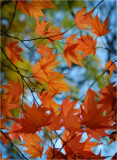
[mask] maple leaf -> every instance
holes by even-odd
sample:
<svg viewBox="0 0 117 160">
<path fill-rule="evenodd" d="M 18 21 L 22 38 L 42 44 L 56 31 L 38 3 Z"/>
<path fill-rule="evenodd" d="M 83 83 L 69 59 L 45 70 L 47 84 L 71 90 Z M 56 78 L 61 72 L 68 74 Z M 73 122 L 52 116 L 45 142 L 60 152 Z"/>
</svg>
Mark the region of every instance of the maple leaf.
<svg viewBox="0 0 117 160">
<path fill-rule="evenodd" d="M 55 95 L 55 93 L 58 94 L 60 94 L 62 90 L 63 91 L 69 91 L 68 85 L 62 80 L 65 75 L 66 74 L 62 74 L 57 72 L 49 72 L 48 77 L 48 82 L 47 83 L 49 88 L 49 92 L 51 92 L 51 94 Z"/>
<path fill-rule="evenodd" d="M 11 137 L 12 141 L 14 141 L 14 137 L 15 138 L 20 141 L 21 141 L 20 134 L 21 133 L 15 132 L 14 134 L 14 130 L 20 129 L 19 128 L 19 127 L 17 123 L 16 122 L 11 126 L 11 130 L 10 128 L 9 133 L 11 133 Z"/>
<path fill-rule="evenodd" d="M 116 95 L 117 89 L 116 91 L 117 86 L 114 86 L 114 83 L 110 83 L 109 85 L 101 89 L 99 92 L 101 95 L 99 99 L 98 104 L 102 104 L 104 108 L 104 105 L 107 112 L 108 113 L 112 111 L 113 110 L 114 110 L 116 114 Z"/>
<path fill-rule="evenodd" d="M 63 122 L 63 124 L 67 130 L 72 131 L 72 132 L 78 130 L 79 132 L 81 125 L 79 119 L 80 121 L 80 119 L 75 109 L 74 108 L 76 105 L 78 101 L 77 100 L 70 102 L 70 96 L 68 96 L 66 100 L 64 100 L 60 108 L 61 110 L 61 115 Z"/>
<path fill-rule="evenodd" d="M 3 124 L 9 120 L 4 118 L 2 120 L 0 116 L 0 120 L 1 124 L 0 129 L 3 129 L 8 130 L 8 128 Z"/>
<path fill-rule="evenodd" d="M 18 46 L 18 41 L 14 41 L 14 43 L 11 39 L 10 41 L 6 47 L 5 50 L 6 48 L 6 52 L 11 61 L 15 64 L 16 64 L 16 61 L 20 61 L 23 62 L 22 58 L 21 58 L 19 53 L 25 51 L 23 49 Z"/>
<path fill-rule="evenodd" d="M 41 22 L 37 21 L 37 24 L 35 29 L 36 33 L 40 36 L 44 36 L 45 35 L 45 31 L 48 24 L 49 23 L 44 21 L 46 20 L 44 20 Z"/>
<path fill-rule="evenodd" d="M 60 31 L 62 27 L 54 28 L 55 27 L 51 25 L 46 32 L 46 37 L 48 37 L 49 42 L 54 43 L 54 40 L 59 40 L 63 39 L 63 34 L 66 32 L 61 33 Z"/>
<path fill-rule="evenodd" d="M 47 109 L 39 107 L 37 107 L 35 103 L 34 103 L 32 107 L 29 107 L 29 106 L 25 104 L 26 111 L 25 109 L 23 112 L 24 118 L 14 119 L 13 117 L 12 119 L 19 124 L 19 129 L 18 129 L 12 132 L 27 133 L 36 133 L 34 132 L 39 131 L 42 129 L 40 128 L 48 125 L 51 123 L 50 117 L 51 119 L 51 115 L 50 115 L 46 113 Z"/>
<path fill-rule="evenodd" d="M 102 24 L 100 21 L 98 15 L 96 15 L 96 17 L 91 20 L 91 31 L 99 37 L 105 35 L 111 31 L 109 30 L 107 30 L 108 24 L 108 18 L 106 18 L 106 19 Z"/>
<path fill-rule="evenodd" d="M 66 155 L 65 155 L 56 148 L 52 148 L 49 146 L 45 154 L 47 155 L 47 160 L 53 159 L 54 160 L 60 159 L 65 160 L 67 159 Z"/>
<path fill-rule="evenodd" d="M 9 142 L 9 140 L 12 141 L 12 139 L 9 136 L 7 132 L 5 133 L 3 132 L 2 131 L 0 132 L 0 140 L 2 140 L 2 141 L 4 145 L 7 145 L 8 146 L 8 142 Z M 8 137 L 6 138 L 6 137 Z M 8 140 L 8 139 L 10 139 Z"/>
<path fill-rule="evenodd" d="M 57 116 L 58 113 L 59 115 L 59 110 L 57 109 L 61 106 L 60 105 L 56 103 L 53 99 L 55 95 L 56 94 L 50 94 L 52 93 L 48 91 L 44 91 L 38 94 L 38 95 L 41 101 L 41 107 L 49 108 L 53 110 Z"/>
<path fill-rule="evenodd" d="M 5 119 L 1 119 L 1 116 L 0 118 L 0 123 L 1 121 L 0 130 L 4 129 L 7 130 L 9 129 L 6 127 L 7 126 L 3 124 L 8 121 L 8 120 L 4 118 Z M 8 140 L 2 133 L 1 131 L 0 133 L 0 138 L 3 142 L 3 144 L 8 145 Z M 3 133 L 7 136 L 8 136 L 8 133 Z M 10 138 L 10 137 L 9 136 L 9 138 Z"/>
<path fill-rule="evenodd" d="M 88 55 L 92 53 L 94 55 L 96 53 L 96 49 L 95 49 L 97 41 L 96 38 L 94 41 L 93 39 L 88 33 L 86 37 L 82 35 L 81 36 L 81 37 L 77 39 L 79 44 L 78 46 L 78 50 L 83 52 L 83 54 L 87 56 Z"/>
<path fill-rule="evenodd" d="M 88 12 L 85 16 L 85 13 L 86 7 L 83 8 L 79 11 L 76 13 L 75 18 L 75 22 L 78 28 L 82 29 L 87 30 L 87 27 L 91 25 L 92 13 L 93 12 Z"/>
<path fill-rule="evenodd" d="M 66 60 L 69 67 L 70 69 L 71 67 L 71 62 L 72 62 L 79 65 L 83 66 L 82 62 L 81 62 L 85 57 L 82 55 L 78 53 L 78 42 L 73 40 L 75 39 L 73 38 L 76 38 L 76 34 L 75 34 L 67 38 L 66 39 L 66 44 L 64 48 L 63 56 Z"/>
<path fill-rule="evenodd" d="M 63 126 L 63 124 L 61 120 L 61 113 L 57 114 L 54 114 L 56 113 L 52 110 L 50 110 L 51 114 L 51 121 L 53 122 L 46 127 L 49 131 L 53 131 L 58 130 Z"/>
<path fill-rule="evenodd" d="M 61 92 L 62 91 L 69 91 L 68 87 L 69 86 L 62 81 L 62 80 L 65 75 L 66 74 L 62 74 L 52 71 L 52 69 L 56 67 L 57 63 L 58 64 L 60 63 L 55 61 L 55 60 L 57 56 L 52 54 L 51 56 L 49 55 L 44 58 L 42 57 L 33 67 L 33 73 L 36 80 L 39 81 L 46 89 L 46 86 L 47 84 L 49 89 L 51 93 L 51 94 L 55 95 L 55 93 L 57 94 Z M 46 84 L 45 83 L 46 81 Z"/>
<path fill-rule="evenodd" d="M 37 21 L 38 19 L 38 17 L 41 16 L 45 17 L 45 16 L 41 10 L 41 9 L 48 8 L 52 8 L 56 9 L 56 8 L 52 2 L 50 1 L 52 0 L 44 1 L 45 0 L 34 1 L 32 0 L 30 4 L 29 5 L 28 0 L 24 1 L 20 0 L 18 0 L 17 5 L 18 9 L 19 9 L 26 14 L 30 16 L 33 16 Z M 16 2 L 16 0 L 15 0 L 15 4 Z"/>
<path fill-rule="evenodd" d="M 4 99 L 7 99 L 8 102 L 12 104 L 12 103 L 16 102 L 14 103 L 19 103 L 20 101 L 20 97 L 23 90 L 22 86 L 21 85 L 19 79 L 18 82 L 14 82 L 13 80 L 10 80 L 10 83 L 5 85 L 2 85 L 1 88 L 6 90 L 3 96 L 4 96 Z"/>
<path fill-rule="evenodd" d="M 104 65 L 108 68 L 106 69 L 110 71 L 110 75 L 112 75 L 113 71 L 117 69 L 116 65 L 113 63 L 114 62 L 110 60 Z"/>
<path fill-rule="evenodd" d="M 84 110 L 88 113 L 86 114 L 90 114 L 90 116 L 94 116 L 93 115 L 97 110 L 97 105 L 95 99 L 97 97 L 98 97 L 97 93 L 92 90 L 89 88 L 87 91 L 85 98 L 85 100 L 82 105 L 83 107 L 84 105 Z"/>
<path fill-rule="evenodd" d="M 65 131 L 62 138 L 63 140 L 62 142 L 64 147 L 63 147 L 66 153 L 68 160 L 69 158 L 72 159 L 77 159 L 75 158 L 82 159 L 86 159 L 91 158 L 91 159 L 96 156 L 91 150 L 91 148 L 97 146 L 98 143 L 96 142 L 90 142 L 88 137 L 88 139 L 87 139 L 83 142 L 81 142 L 81 140 L 82 134 L 79 133 L 75 134 L 71 134 L 67 131 Z"/>
<path fill-rule="evenodd" d="M 42 22 L 37 22 L 37 25 L 35 29 L 37 34 L 40 36 L 46 36 L 48 41 L 51 43 L 54 43 L 54 40 L 59 40 L 63 39 L 63 36 L 64 32 L 62 33 L 60 32 L 61 28 L 62 27 L 56 28 L 55 29 L 53 25 L 48 26 L 50 27 L 48 29 L 47 27 L 48 23 L 47 22 L 46 23 L 44 19 Z"/>
<path fill-rule="evenodd" d="M 27 143 L 23 145 L 29 150 L 26 150 L 24 151 L 32 156 L 29 158 L 33 158 L 42 157 L 43 148 L 38 142 L 44 143 L 43 142 L 39 136 L 40 135 L 34 134 L 22 134 L 23 140 Z"/>
<path fill-rule="evenodd" d="M 52 71 L 52 69 L 56 67 L 56 66 L 60 63 L 55 61 L 57 56 L 59 56 L 57 54 L 55 55 L 52 54 L 51 56 L 49 53 L 49 55 L 44 58 L 45 57 L 41 57 L 41 58 L 33 67 L 33 72 L 35 79 L 41 83 L 43 83 L 43 81 L 49 82 L 48 81 L 48 73 Z"/>
<path fill-rule="evenodd" d="M 39 47 L 38 45 L 37 52 L 38 53 L 42 54 L 43 57 L 45 57 L 49 55 L 50 57 L 52 54 L 52 49 L 50 49 L 50 48 L 45 46 L 45 44 L 41 44 Z"/>
<path fill-rule="evenodd" d="M 15 104 L 10 104 L 8 100 L 3 98 L 4 94 L 1 98 L 1 112 L 2 116 L 6 117 L 4 116 L 6 115 L 10 117 L 12 117 L 12 115 L 10 111 L 12 111 L 10 110 L 16 108 L 21 107 L 19 105 Z"/>
<path fill-rule="evenodd" d="M 83 125 L 85 125 L 86 129 L 85 129 L 89 137 L 91 137 L 91 136 L 96 139 L 99 140 L 99 136 L 105 136 L 109 134 L 105 133 L 105 130 L 110 129 L 112 129 L 112 127 L 110 123 L 110 117 L 107 113 L 104 117 L 103 114 L 105 110 L 105 108 L 103 107 L 98 108 L 97 105 L 96 100 L 95 102 L 95 97 L 97 97 L 97 94 L 93 91 L 90 89 L 89 88 L 86 94 L 85 100 L 81 106 L 81 120 Z M 93 122 L 92 120 L 93 118 Z"/>
</svg>

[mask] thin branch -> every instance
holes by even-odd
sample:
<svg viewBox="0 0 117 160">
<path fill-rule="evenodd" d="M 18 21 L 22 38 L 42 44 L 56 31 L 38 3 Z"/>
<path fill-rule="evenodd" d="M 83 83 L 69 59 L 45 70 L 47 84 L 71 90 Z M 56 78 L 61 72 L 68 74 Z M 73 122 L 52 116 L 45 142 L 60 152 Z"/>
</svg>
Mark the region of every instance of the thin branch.
<svg viewBox="0 0 117 160">
<path fill-rule="evenodd" d="M 3 31 L 1 29 L 2 35 L 0 36 L 5 36 L 16 39 L 22 42 L 27 41 L 34 41 L 40 39 L 47 39 L 61 35 L 65 34 L 67 32 L 72 28 L 76 25 L 75 24 L 73 25 L 68 29 L 64 32 L 59 33 L 59 34 L 46 37 L 40 37 L 28 39 L 24 40 L 26 39 L 21 39 L 14 36 L 12 36 L 8 34 L 7 34 Z"/>
<path fill-rule="evenodd" d="M 6 67 L 15 72 L 18 72 L 14 70 L 13 69 L 1 62 L 1 64 L 5 67 Z"/>
<path fill-rule="evenodd" d="M 106 69 L 95 81 L 91 84 L 89 88 L 90 88 L 100 79 L 111 66 L 113 63 L 117 62 L 117 60 L 113 61 L 115 62 L 112 62 L 110 66 L 106 68 Z"/>
<path fill-rule="evenodd" d="M 65 145 L 68 143 L 64 141 L 56 131 L 54 131 L 61 140 Z M 76 157 L 81 158 L 79 156 L 75 154 L 69 146 L 67 146 L 70 150 Z M 74 133 L 75 136 L 74 135 L 72 139 L 75 137 L 77 135 L 75 134 Z M 70 141 L 71 140 L 70 138 L 70 140 L 67 141 Z"/>
<path fill-rule="evenodd" d="M 14 64 L 8 57 L 1 46 L 0 47 L 3 53 L 9 62 L 16 68 L 17 72 L 20 76 L 21 78 L 25 83 L 29 89 L 34 99 L 38 106 L 40 106 L 35 97 L 32 90 L 24 78 L 24 77 L 20 72 L 17 67 L 17 66 L 14 65 Z"/>
<path fill-rule="evenodd" d="M 64 143 L 58 152 L 54 155 L 53 155 L 52 159 L 57 156 L 66 144 L 73 139 L 76 135 L 75 133 L 71 138 L 72 139 L 69 139 L 66 143 L 64 140 Z M 79 157 L 79 156 L 74 153 L 75 156 Z M 61 137 L 61 139 L 62 139 L 62 138 Z"/>
<path fill-rule="evenodd" d="M 6 136 L 4 132 L 0 130 L 0 131 L 8 141 L 12 144 L 14 148 L 16 148 L 17 151 L 18 149 L 18 151 L 22 156 L 22 157 L 27 160 L 29 159 L 25 157 L 23 153 L 19 150 L 19 148 L 15 146 L 15 144 Z"/>
<path fill-rule="evenodd" d="M 101 36 L 102 43 L 104 44 L 105 48 L 103 49 L 106 49 L 110 52 L 117 56 L 117 54 L 112 51 L 108 48 L 107 47 L 102 38 Z"/>
<path fill-rule="evenodd" d="M 87 13 L 82 16 L 85 16 L 91 13 L 92 11 L 93 13 L 95 9 L 103 2 L 105 1 L 103 0 L 99 2 L 94 8 L 94 9 Z"/>
<path fill-rule="evenodd" d="M 15 9 L 13 14 L 12 19 L 8 28 L 5 32 L 5 33 L 8 32 L 8 31 L 10 28 L 13 22 L 15 16 L 17 5 L 18 0 L 16 0 Z"/>
</svg>

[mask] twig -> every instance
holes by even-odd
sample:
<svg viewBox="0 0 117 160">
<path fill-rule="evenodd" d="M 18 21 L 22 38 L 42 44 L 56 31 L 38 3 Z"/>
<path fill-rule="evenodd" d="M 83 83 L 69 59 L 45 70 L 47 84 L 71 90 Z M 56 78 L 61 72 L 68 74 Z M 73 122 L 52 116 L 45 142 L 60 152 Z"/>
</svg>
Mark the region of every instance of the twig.
<svg viewBox="0 0 117 160">
<path fill-rule="evenodd" d="M 15 72 L 18 72 L 14 70 L 13 69 L 1 62 L 1 64 L 5 67 L 6 67 Z"/>
<path fill-rule="evenodd" d="M 110 67 L 113 63 L 117 62 L 117 60 L 113 61 L 115 62 L 112 62 L 110 66 L 106 68 L 106 69 L 95 81 L 91 84 L 89 88 L 91 88 L 98 80 L 99 78 L 100 80 L 100 76 L 101 78 Z"/>
<path fill-rule="evenodd" d="M 75 133 L 71 138 L 72 139 L 69 139 L 66 143 L 64 140 L 64 143 L 58 152 L 54 155 L 53 155 L 52 159 L 57 156 L 66 144 L 73 139 L 76 135 Z M 80 157 L 77 155 L 73 152 L 75 156 Z M 55 133 L 57 133 L 56 130 Z M 60 139 L 62 139 L 61 136 Z"/>
<path fill-rule="evenodd" d="M 26 158 L 22 152 L 17 148 L 19 147 L 16 147 L 12 141 L 6 136 L 4 132 L 0 130 L 0 131 L 5 137 L 14 147 L 15 148 L 17 149 L 20 154 L 21 154 L 24 159 L 28 160 L 28 158 Z"/>
<path fill-rule="evenodd" d="M 16 0 L 15 9 L 13 14 L 12 19 L 8 28 L 5 32 L 5 33 L 8 32 L 8 31 L 10 28 L 12 24 L 13 20 L 15 16 L 17 5 L 18 0 Z"/>
<path fill-rule="evenodd" d="M 107 47 L 102 38 L 101 36 L 102 43 L 104 44 L 105 48 L 103 49 L 106 49 L 112 53 L 117 56 L 117 54 L 112 51 L 108 48 Z"/>
<path fill-rule="evenodd" d="M 17 65 L 16 67 L 13 63 L 8 57 L 1 46 L 0 47 L 3 53 L 9 62 L 16 68 L 17 72 L 20 76 L 22 80 L 22 82 L 23 80 L 29 89 L 34 99 L 38 106 L 40 106 L 35 97 L 32 90 L 24 78 L 24 77 L 20 72 L 17 67 Z"/>
<path fill-rule="evenodd" d="M 87 13 L 82 16 L 85 16 L 91 13 L 91 12 L 95 12 L 94 11 L 104 0 L 100 1 L 94 8 L 94 9 Z"/>
</svg>

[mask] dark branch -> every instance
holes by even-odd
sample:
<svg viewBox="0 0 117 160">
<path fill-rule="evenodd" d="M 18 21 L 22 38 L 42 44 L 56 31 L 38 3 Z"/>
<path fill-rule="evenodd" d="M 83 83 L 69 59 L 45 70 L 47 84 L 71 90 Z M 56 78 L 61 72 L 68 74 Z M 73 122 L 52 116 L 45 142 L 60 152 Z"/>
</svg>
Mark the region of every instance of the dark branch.
<svg viewBox="0 0 117 160">
<path fill-rule="evenodd" d="M 24 159 L 28 160 L 28 158 L 26 158 L 22 152 L 17 148 L 19 147 L 16 147 L 14 143 L 6 136 L 4 132 L 0 130 L 0 131 L 4 136 L 13 146 L 16 150 L 19 150 L 17 151 L 21 154 Z"/>
</svg>

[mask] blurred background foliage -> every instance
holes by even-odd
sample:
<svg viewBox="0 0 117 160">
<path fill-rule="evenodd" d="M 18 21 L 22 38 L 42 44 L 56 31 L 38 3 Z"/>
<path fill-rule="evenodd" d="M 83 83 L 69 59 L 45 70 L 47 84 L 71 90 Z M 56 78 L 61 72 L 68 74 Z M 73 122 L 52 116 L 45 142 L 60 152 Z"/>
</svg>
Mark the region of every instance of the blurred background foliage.
<svg viewBox="0 0 117 160">
<path fill-rule="evenodd" d="M 53 2 L 58 9 L 44 9 L 43 11 L 46 17 L 46 21 L 51 25 L 52 24 L 56 27 L 62 26 L 61 32 L 68 30 L 66 34 L 64 35 L 64 39 L 60 41 L 56 41 L 54 45 L 52 46 L 54 49 L 53 53 L 58 53 L 59 55 L 57 61 L 61 62 L 55 70 L 61 73 L 66 73 L 64 80 L 69 86 L 71 90 L 71 95 L 71 99 L 79 99 L 79 103 L 83 101 L 85 97 L 85 94 L 90 85 L 102 74 L 105 68 L 105 64 L 107 63 L 109 59 L 114 60 L 115 58 L 112 53 L 107 50 L 101 49 L 97 49 L 95 56 L 91 55 L 86 58 L 83 62 L 84 67 L 79 66 L 72 64 L 71 71 L 68 67 L 66 61 L 62 57 L 62 55 L 65 43 L 65 38 L 73 34 L 77 34 L 77 37 L 80 37 L 80 35 L 85 35 L 91 31 L 86 31 L 79 29 L 76 26 L 72 27 L 75 23 L 74 18 L 77 11 L 86 6 L 88 11 L 94 8 L 100 1 L 90 0 L 53 0 Z M 95 16 L 97 13 L 102 22 L 108 17 L 109 19 L 109 29 L 112 31 L 104 37 L 103 36 L 103 40 L 107 47 L 114 52 L 117 48 L 116 43 L 116 1 L 114 0 L 110 1 L 106 0 L 100 4 L 93 14 Z M 18 9 L 17 9 L 11 26 L 7 33 L 12 36 L 16 37 L 20 39 L 29 39 L 38 37 L 35 31 L 36 21 L 33 17 L 26 15 Z M 19 67 L 28 71 L 21 70 L 21 73 L 28 75 L 32 75 L 32 67 L 39 59 L 42 55 L 37 54 L 37 48 L 39 44 L 44 43 L 45 40 L 38 40 L 34 41 L 25 41 L 24 44 L 19 40 L 19 46 L 25 50 L 21 53 L 24 63 L 18 62 L 15 64 Z M 12 18 L 15 8 L 15 4 L 11 0 L 7 1 L 4 0 L 0 1 L 1 7 L 1 30 L 3 31 L 7 30 Z M 10 79 L 17 81 L 19 79 L 20 81 L 20 76 L 16 73 L 4 66 L 6 65 L 13 69 L 15 68 L 11 65 L 1 52 L 1 61 L 4 65 L 1 66 L 1 85 L 8 83 Z M 100 88 L 104 87 L 111 82 L 115 81 L 115 72 L 111 78 L 107 71 L 92 87 L 92 89 L 98 92 Z M 10 143 L 9 146 L 5 146 L 4 153 L 10 155 L 11 159 L 21 158 L 17 152 Z M 62 102 L 70 93 L 66 92 L 56 96 L 55 99 L 56 102 L 61 104 Z M 6 36 L 1 36 L 1 45 L 4 50 L 11 38 Z M 26 89 L 27 97 L 31 102 L 33 100 L 27 89 Z M 102 48 L 103 44 L 99 38 L 97 46 Z M 18 115 L 18 110 L 14 110 L 12 113 L 16 118 Z M 39 84 L 36 90 L 40 91 L 44 88 Z M 47 129 L 42 133 L 44 139 L 47 139 L 46 135 Z M 40 17 L 39 20 L 42 21 L 44 17 Z M 31 79 L 35 85 L 37 83 L 33 80 Z M 28 80 L 28 84 L 31 88 L 31 82 L 30 84 Z M 12 125 L 9 122 L 8 126 Z M 96 37 L 92 34 L 93 38 Z M 50 46 L 49 42 L 47 46 Z M 54 138 L 56 136 L 51 136 Z M 1 143 L 2 147 L 4 145 Z M 18 141 L 15 142 L 18 143 Z"/>
</svg>

